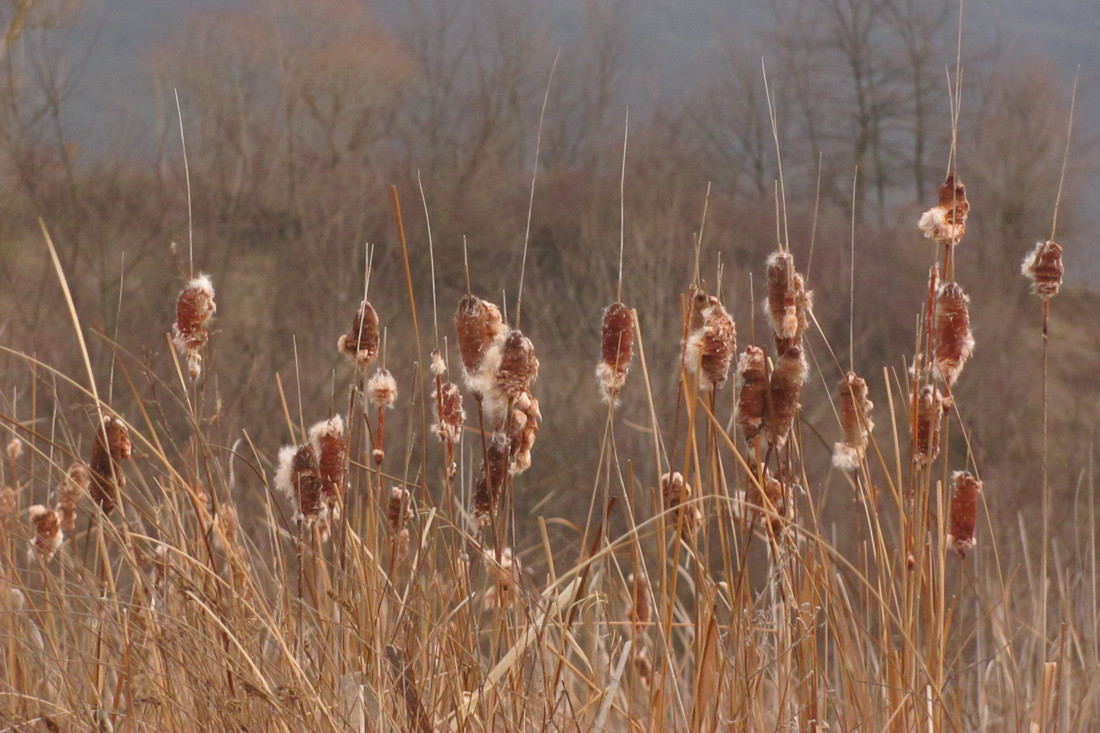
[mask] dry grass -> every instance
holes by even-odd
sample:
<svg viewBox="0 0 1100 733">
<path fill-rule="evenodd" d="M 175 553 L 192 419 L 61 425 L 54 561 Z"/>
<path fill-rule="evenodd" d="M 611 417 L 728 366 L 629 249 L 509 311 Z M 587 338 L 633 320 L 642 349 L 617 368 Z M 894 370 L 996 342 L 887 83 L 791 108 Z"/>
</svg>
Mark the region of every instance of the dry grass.
<svg viewBox="0 0 1100 733">
<path fill-rule="evenodd" d="M 516 512 L 515 491 L 527 489 L 520 469 L 556 447 L 533 439 L 540 422 L 575 419 L 539 406 L 533 341 L 508 326 L 499 306 L 467 294 L 457 309 L 457 340 L 469 388 L 464 408 L 440 350 L 366 377 L 386 324 L 365 300 L 339 347 L 351 359 L 329 404 L 284 405 L 286 467 L 277 480 L 277 446 L 254 446 L 247 430 L 224 435 L 217 400 L 206 399 L 217 364 L 203 355 L 224 347 L 205 320 L 214 312 L 212 285 L 196 324 L 176 323 L 181 357 L 174 375 L 145 373 L 136 357 L 118 355 L 118 385 L 102 374 L 64 375 L 29 354 L 5 350 L 32 374 L 28 399 L 3 403 L 0 418 L 11 438 L 0 497 L 0 724 L 28 730 L 747 730 L 1090 730 L 1098 708 L 1095 520 L 1090 509 L 1077 523 L 1087 540 L 1035 548 L 1030 527 L 995 526 L 987 519 L 999 487 L 981 488 L 981 451 L 952 392 L 972 343 L 960 317 L 942 313 L 936 276 L 922 305 L 911 375 L 884 368 L 874 388 L 832 357 L 831 335 L 814 330 L 811 293 L 786 244 L 766 265 L 773 339 L 746 339 L 736 388 L 724 383 L 735 355 L 733 314 L 752 310 L 747 293 L 718 298 L 693 285 L 683 308 L 683 344 L 644 342 L 646 316 L 615 302 L 602 341 L 602 394 L 585 366 L 592 412 L 607 411 L 591 485 L 556 494 L 592 506 L 588 528 L 567 525 L 551 502 L 532 514 Z M 955 272 L 951 254 L 965 233 L 965 190 L 952 175 L 941 192 L 934 266 L 963 282 L 974 273 Z M 833 425 L 814 427 L 803 421 L 807 383 L 842 384 Z M 841 441 L 844 472 L 815 469 L 806 452 Z M 668 364 L 680 364 L 675 405 L 658 405 L 654 387 Z M 653 451 L 621 456 L 615 436 L 625 430 L 647 431 Z M 622 423 L 619 402 L 641 405 L 652 418 L 644 425 Z M 119 416 L 108 395 L 126 387 L 139 408 Z M 408 431 L 385 431 L 385 412 L 408 414 Z M 167 410 L 186 415 L 186 430 L 168 429 Z M 826 512 L 826 495 L 840 491 L 843 512 Z"/>
</svg>

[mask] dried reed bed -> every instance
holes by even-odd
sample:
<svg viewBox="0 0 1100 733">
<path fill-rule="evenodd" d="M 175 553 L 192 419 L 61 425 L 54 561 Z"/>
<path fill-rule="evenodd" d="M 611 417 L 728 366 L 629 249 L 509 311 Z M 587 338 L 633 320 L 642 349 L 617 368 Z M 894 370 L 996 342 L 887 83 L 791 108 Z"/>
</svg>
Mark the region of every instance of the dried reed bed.
<svg viewBox="0 0 1100 733">
<path fill-rule="evenodd" d="M 99 390 L 20 353 L 40 386 L 31 403 L 5 404 L 0 412 L 10 440 L 0 479 L 3 573 L 0 577 L 0 719 L 6 725 L 51 729 L 444 730 L 965 730 L 984 729 L 1089 730 L 1096 710 L 1096 606 L 1086 606 L 1088 574 L 1054 570 L 1050 625 L 1035 627 L 1034 550 L 987 520 L 999 487 L 983 487 L 978 439 L 970 435 L 958 393 L 975 337 L 952 251 L 965 243 L 966 190 L 953 174 L 919 227 L 937 242 L 927 300 L 917 304 L 918 343 L 911 373 L 833 360 L 829 333 L 815 329 L 814 298 L 787 242 L 760 263 L 770 335 L 742 325 L 743 350 L 737 358 L 737 322 L 753 312 L 746 293 L 710 294 L 695 282 L 684 300 L 681 342 L 646 342 L 645 316 L 615 300 L 576 380 L 591 389 L 591 410 L 607 412 L 593 481 L 554 495 L 594 506 L 588 528 L 569 526 L 551 501 L 532 515 L 517 512 L 512 496 L 548 488 L 529 484 L 525 470 L 559 447 L 534 441 L 542 421 L 572 421 L 539 392 L 536 340 L 508 324 L 501 306 L 466 293 L 452 322 L 466 388 L 450 380 L 444 351 L 366 371 L 382 355 L 382 319 L 365 299 L 336 347 L 348 360 L 329 404 L 284 405 L 286 447 L 254 445 L 247 430 L 223 434 L 203 357 L 218 344 L 211 279 L 184 284 L 174 337 L 189 370 L 156 379 L 160 402 L 119 415 Z M 1061 283 L 1061 247 L 1041 243 L 1023 266 L 1046 305 Z M 837 384 L 834 424 L 812 426 L 802 415 Z M 651 435 L 653 451 L 621 456 L 616 446 L 625 430 Z M 654 383 L 667 377 L 678 382 L 673 405 L 658 405 Z M 824 493 L 844 491 L 844 514 L 824 516 Z M 186 434 L 173 433 L 158 412 L 185 414 Z M 62 392 L 86 407 L 80 414 L 53 409 Z M 651 417 L 645 424 L 624 422 L 617 413 L 632 406 Z M 113 402 L 141 405 L 142 387 L 128 379 L 132 394 Z M 815 450 L 836 461 L 832 471 L 806 458 Z"/>
</svg>

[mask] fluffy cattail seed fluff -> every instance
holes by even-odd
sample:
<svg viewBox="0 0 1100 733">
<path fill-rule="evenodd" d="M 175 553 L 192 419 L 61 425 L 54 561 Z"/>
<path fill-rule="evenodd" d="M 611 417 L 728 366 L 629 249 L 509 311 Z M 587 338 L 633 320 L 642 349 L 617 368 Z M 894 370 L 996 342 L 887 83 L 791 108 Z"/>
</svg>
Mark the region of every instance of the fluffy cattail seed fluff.
<svg viewBox="0 0 1100 733">
<path fill-rule="evenodd" d="M 633 354 L 634 328 L 633 315 L 627 306 L 619 301 L 608 306 L 603 315 L 601 360 L 596 369 L 596 374 L 603 402 L 614 401 L 626 380 Z"/>
<path fill-rule="evenodd" d="M 1032 280 L 1032 292 L 1047 300 L 1058 294 L 1064 273 L 1064 266 L 1062 260 L 1062 247 L 1052 240 L 1037 243 L 1035 247 L 1024 259 L 1021 270 L 1024 275 Z"/>
<path fill-rule="evenodd" d="M 397 396 L 397 383 L 391 372 L 384 368 L 379 368 L 367 382 L 366 389 L 372 403 L 379 408 L 389 408 L 395 403 Z"/>
<path fill-rule="evenodd" d="M 840 399 L 840 420 L 844 436 L 844 441 L 834 444 L 833 465 L 844 470 L 854 470 L 864 458 L 870 432 L 873 428 L 873 423 L 870 419 L 869 413 L 873 406 L 868 397 L 867 383 L 853 372 L 849 372 L 841 382 L 839 387 Z"/>
<path fill-rule="evenodd" d="M 32 556 L 36 555 L 44 561 L 49 561 L 60 546 L 63 540 L 60 517 L 56 511 L 41 505 L 34 505 L 29 508 L 29 517 L 35 528 L 35 535 L 31 542 L 31 552 Z"/>
<path fill-rule="evenodd" d="M 22 440 L 17 437 L 13 437 L 6 446 L 6 452 L 8 459 L 11 464 L 15 464 L 23 454 L 24 444 Z"/>
<path fill-rule="evenodd" d="M 963 558 L 976 544 L 975 533 L 978 497 L 982 490 L 982 483 L 968 472 L 958 471 L 953 474 L 954 486 L 951 501 L 951 528 L 947 540 Z"/>
<path fill-rule="evenodd" d="M 433 376 L 441 377 L 446 373 L 447 369 L 446 364 L 441 353 L 438 349 L 433 349 L 431 356 L 431 361 L 430 370 Z"/>
<path fill-rule="evenodd" d="M 740 384 L 740 390 L 737 407 L 737 423 L 746 440 L 751 441 L 757 436 L 764 425 L 768 383 L 766 359 L 763 349 L 754 345 L 749 345 L 738 360 L 738 373 Z"/>
<path fill-rule="evenodd" d="M 917 226 L 927 238 L 934 239 L 939 245 L 952 246 L 957 245 L 965 235 L 967 218 L 970 207 L 965 187 L 952 172 L 939 188 L 939 204 L 923 213 Z"/>
<path fill-rule="evenodd" d="M 968 309 L 969 299 L 957 283 L 950 282 L 942 285 L 937 296 L 934 326 L 934 362 L 936 375 L 950 386 L 954 385 L 974 347 L 974 340 L 971 333 Z"/>
<path fill-rule="evenodd" d="M 355 361 L 360 368 L 364 368 L 373 362 L 378 357 L 380 343 L 379 318 L 375 309 L 368 301 L 363 300 L 354 316 L 351 330 L 338 339 L 338 350 L 350 360 Z"/>
<path fill-rule="evenodd" d="M 286 495 L 295 501 L 298 515 L 307 522 L 313 522 L 318 519 L 324 506 L 322 500 L 322 484 L 316 456 L 309 442 L 299 446 L 284 446 L 279 453 L 280 465 L 275 477 L 276 487 Z"/>
<path fill-rule="evenodd" d="M 200 350 L 209 337 L 208 328 L 209 322 L 216 310 L 213 285 L 209 277 L 203 273 L 188 282 L 177 298 L 176 311 L 176 321 L 173 327 L 173 342 L 180 354 L 187 362 L 189 374 L 192 380 L 197 380 L 201 372 L 202 359 Z"/>
<path fill-rule="evenodd" d="M 790 432 L 792 421 L 800 405 L 801 391 L 805 382 L 808 369 L 801 347 L 792 345 L 779 357 L 771 376 L 770 387 L 771 409 L 766 416 L 766 431 L 769 443 L 779 447 L 784 445 Z"/>
</svg>

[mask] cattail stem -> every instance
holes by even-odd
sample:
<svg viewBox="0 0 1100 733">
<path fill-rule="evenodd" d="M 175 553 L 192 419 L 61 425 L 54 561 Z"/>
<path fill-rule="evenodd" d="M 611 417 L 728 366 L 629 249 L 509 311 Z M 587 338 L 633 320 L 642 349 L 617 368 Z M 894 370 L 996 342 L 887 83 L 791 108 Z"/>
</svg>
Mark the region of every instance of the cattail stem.
<svg viewBox="0 0 1100 733">
<path fill-rule="evenodd" d="M 1041 594 L 1039 624 L 1043 647 L 1045 650 L 1047 635 L 1048 567 L 1049 537 L 1049 510 L 1050 494 L 1048 482 L 1048 358 L 1049 314 L 1050 302 L 1049 298 L 1043 298 L 1041 303 L 1042 311 L 1041 383 L 1041 491 L 1042 498 L 1041 539 Z"/>
</svg>

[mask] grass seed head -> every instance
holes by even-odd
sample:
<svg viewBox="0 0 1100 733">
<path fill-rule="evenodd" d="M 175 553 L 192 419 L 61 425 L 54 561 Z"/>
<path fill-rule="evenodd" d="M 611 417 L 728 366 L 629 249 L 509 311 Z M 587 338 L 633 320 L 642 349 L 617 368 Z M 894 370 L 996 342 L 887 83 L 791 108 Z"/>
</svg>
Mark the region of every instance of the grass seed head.
<svg viewBox="0 0 1100 733">
<path fill-rule="evenodd" d="M 740 356 L 737 365 L 740 389 L 737 406 L 737 423 L 746 441 L 752 441 L 764 426 L 768 385 L 766 357 L 762 348 L 750 344 Z"/>
<path fill-rule="evenodd" d="M 202 356 L 201 348 L 209 338 L 209 322 L 216 310 L 213 285 L 209 277 L 203 273 L 188 282 L 178 296 L 176 307 L 176 319 L 173 329 L 173 342 L 181 356 L 185 358 L 192 381 L 196 381 L 201 373 Z"/>
<path fill-rule="evenodd" d="M 34 526 L 35 534 L 31 541 L 30 553 L 32 557 L 36 556 L 47 562 L 51 559 L 63 541 L 63 535 L 60 515 L 53 509 L 40 505 L 34 505 L 29 508 L 29 517 Z"/>
<path fill-rule="evenodd" d="M 951 501 L 951 528 L 946 541 L 954 547 L 961 557 L 965 558 L 967 552 L 976 545 L 975 533 L 978 498 L 982 491 L 982 483 L 967 471 L 956 471 L 953 475 L 954 485 Z"/>
<path fill-rule="evenodd" d="M 942 285 L 937 296 L 934 327 L 934 368 L 936 375 L 948 385 L 953 386 L 970 356 L 975 343 L 970 328 L 968 307 L 969 299 L 957 283 L 950 282 Z"/>
<path fill-rule="evenodd" d="M 375 308 L 365 299 L 358 308 L 354 316 L 351 330 L 338 339 L 338 350 L 348 359 L 353 361 L 362 369 L 375 361 L 379 354 L 380 341 L 379 318 Z"/>
<path fill-rule="evenodd" d="M 118 503 L 121 491 L 125 488 L 126 480 L 119 463 L 130 458 L 132 447 L 127 427 L 120 419 L 112 416 L 105 416 L 95 434 L 89 468 L 89 493 L 105 514 L 109 514 Z"/>
<path fill-rule="evenodd" d="M 346 452 L 344 434 L 344 422 L 341 416 L 337 415 L 329 419 L 316 423 L 309 430 L 308 439 L 312 450 L 317 458 L 318 470 L 321 481 L 322 499 L 331 512 L 337 513 L 343 499 L 346 482 Z"/>
<path fill-rule="evenodd" d="M 595 368 L 602 399 L 606 404 L 614 401 L 626 380 L 633 354 L 634 328 L 633 315 L 627 306 L 620 302 L 614 302 L 603 313 L 601 362 Z"/>
<path fill-rule="evenodd" d="M 840 402 L 840 419 L 844 437 L 843 441 L 834 445 L 833 465 L 844 470 L 853 470 L 859 466 L 865 456 L 870 432 L 873 428 L 873 423 L 868 415 L 874 404 L 868 399 L 868 391 L 866 381 L 853 372 L 849 372 L 839 384 Z"/>
<path fill-rule="evenodd" d="M 808 367 L 801 347 L 796 345 L 789 348 L 780 356 L 771 375 L 770 390 L 771 409 L 766 416 L 766 432 L 769 443 L 781 448 L 788 438 L 793 419 L 800 406 L 800 397 L 808 371 Z"/>
<path fill-rule="evenodd" d="M 1032 281 L 1031 291 L 1046 301 L 1059 293 L 1064 273 L 1064 267 L 1062 259 L 1062 247 L 1052 240 L 1037 243 L 1035 247 L 1023 260 L 1021 272 Z"/>
</svg>

